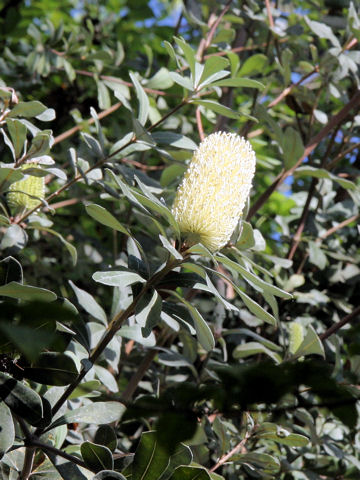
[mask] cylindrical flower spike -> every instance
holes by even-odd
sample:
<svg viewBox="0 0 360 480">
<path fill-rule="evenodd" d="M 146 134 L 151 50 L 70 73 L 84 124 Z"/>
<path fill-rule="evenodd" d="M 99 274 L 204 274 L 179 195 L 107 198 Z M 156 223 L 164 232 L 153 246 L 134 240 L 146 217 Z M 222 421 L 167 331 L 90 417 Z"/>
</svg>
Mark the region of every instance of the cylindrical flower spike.
<svg viewBox="0 0 360 480">
<path fill-rule="evenodd" d="M 24 208 L 31 209 L 35 207 L 39 204 L 40 199 L 43 199 L 45 195 L 45 186 L 44 177 L 39 177 L 31 175 L 27 175 L 22 179 L 11 184 L 9 188 L 9 192 L 7 198 L 9 205 L 14 208 Z M 39 167 L 38 165 L 33 163 L 28 163 L 21 166 L 21 171 L 26 175 L 26 169 Z"/>
<path fill-rule="evenodd" d="M 186 236 L 188 246 L 199 242 L 213 252 L 219 250 L 228 242 L 239 221 L 251 188 L 255 169 L 256 159 L 255 154 L 249 142 L 236 134 L 221 132 L 217 132 L 207 137 L 195 152 L 188 169 L 177 191 L 172 210 L 174 216 L 179 224 L 180 230 Z"/>
</svg>

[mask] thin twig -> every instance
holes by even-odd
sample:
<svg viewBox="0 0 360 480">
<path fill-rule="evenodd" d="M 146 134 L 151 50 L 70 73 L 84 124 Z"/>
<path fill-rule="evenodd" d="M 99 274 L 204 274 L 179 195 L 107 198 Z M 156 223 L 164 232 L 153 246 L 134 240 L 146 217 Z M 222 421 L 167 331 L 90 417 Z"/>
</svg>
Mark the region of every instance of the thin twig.
<svg viewBox="0 0 360 480">
<path fill-rule="evenodd" d="M 28 480 L 32 472 L 34 460 L 36 449 L 32 447 L 27 445 L 25 449 L 25 454 L 24 461 L 21 473 L 19 475 L 19 480 Z M 28 440 L 31 438 L 32 434 L 23 418 L 16 416 L 16 418 L 25 437 L 25 444 L 27 444 Z"/>
<path fill-rule="evenodd" d="M 268 19 L 269 21 L 270 28 L 274 28 L 274 23 L 271 11 L 271 7 L 270 2 L 269 0 L 265 0 L 266 7 Z"/>
<path fill-rule="evenodd" d="M 301 240 L 301 236 L 304 229 L 307 218 L 309 213 L 309 209 L 312 198 L 314 194 L 316 185 L 317 185 L 318 179 L 314 178 L 311 183 L 308 193 L 307 197 L 300 219 L 298 227 L 292 241 L 287 258 L 290 260 L 292 260 L 299 245 Z"/>
<path fill-rule="evenodd" d="M 270 196 L 285 180 L 289 176 L 293 174 L 293 173 L 319 144 L 332 130 L 336 126 L 343 122 L 350 112 L 360 104 L 360 91 L 358 91 L 342 109 L 337 114 L 333 116 L 325 127 L 316 135 L 310 140 L 305 149 L 303 154 L 293 167 L 288 170 L 281 172 L 275 179 L 273 184 L 269 186 L 267 190 L 266 189 L 250 209 L 247 217 L 247 221 L 254 216 L 267 200 Z"/>
<path fill-rule="evenodd" d="M 319 237 L 319 239 L 318 243 L 322 242 L 321 241 L 326 239 L 326 238 L 334 233 L 340 229 L 352 223 L 360 218 L 360 214 L 357 214 L 349 218 L 329 229 L 323 234 Z"/>
<path fill-rule="evenodd" d="M 360 142 L 357 142 L 345 150 L 339 153 L 327 166 L 327 170 L 332 170 L 339 161 L 354 150 L 359 148 L 360 146 Z"/>
<path fill-rule="evenodd" d="M 204 53 L 211 44 L 213 38 L 216 32 L 216 30 L 220 23 L 223 17 L 229 9 L 232 2 L 232 0 L 228 0 L 227 4 L 225 6 L 217 18 L 216 18 L 214 14 L 210 15 L 209 24 L 210 29 L 205 39 L 201 39 L 197 53 L 198 59 L 202 62 L 204 59 Z M 214 21 L 211 20 L 215 17 Z"/>
<path fill-rule="evenodd" d="M 80 459 L 77 457 L 73 455 L 71 455 L 49 444 L 44 443 L 34 438 L 33 438 L 30 443 L 35 447 L 37 447 L 41 449 L 46 452 L 47 451 L 68 460 L 72 463 L 76 464 L 84 468 L 88 468 L 85 463 Z"/>
<path fill-rule="evenodd" d="M 244 449 L 246 443 L 250 437 L 251 436 L 250 432 L 246 432 L 244 439 L 239 442 L 231 451 L 221 457 L 217 463 L 210 469 L 210 472 L 214 472 L 216 470 L 225 463 L 233 456 Z"/>
<path fill-rule="evenodd" d="M 335 333 L 345 325 L 352 321 L 355 318 L 360 315 L 360 306 L 359 306 L 351 313 L 346 316 L 338 322 L 333 325 L 322 334 L 318 336 L 322 341 L 326 339 Z"/>
<path fill-rule="evenodd" d="M 114 157 L 137 140 L 135 134 L 127 143 L 115 151 L 105 157 L 101 159 L 93 165 L 88 168 L 83 174 L 79 174 L 65 184 L 46 198 L 45 201 L 48 202 L 70 187 L 78 181 L 82 179 L 84 175 L 86 175 L 95 169 L 99 168 L 105 164 L 108 160 Z M 166 114 L 158 121 L 147 129 L 147 132 L 150 132 L 164 121 L 174 113 L 188 103 L 188 99 L 184 99 L 183 101 Z M 13 223 L 17 224 L 21 223 L 32 214 L 40 208 L 42 207 L 43 203 L 40 203 L 32 209 L 28 211 L 20 217 L 16 218 Z"/>
<path fill-rule="evenodd" d="M 275 106 L 280 102 L 288 95 L 292 92 L 292 90 L 298 86 L 310 77 L 315 74 L 319 72 L 319 67 L 315 66 L 313 70 L 310 72 L 304 75 L 296 82 L 285 88 L 279 96 L 277 97 L 267 105 L 267 109 L 269 109 Z"/>
<path fill-rule="evenodd" d="M 197 126 L 200 140 L 203 141 L 205 137 L 201 118 L 201 114 L 200 107 L 197 107 L 196 110 L 195 114 L 196 118 Z"/>
<path fill-rule="evenodd" d="M 292 240 L 287 259 L 292 260 L 299 245 L 301 240 L 301 236 L 305 226 L 309 212 L 310 204 L 315 192 L 316 187 L 318 183 L 318 178 L 313 178 L 311 182 L 310 187 L 308 191 L 308 195 L 301 215 L 298 227 L 294 236 Z M 340 128 L 340 124 L 333 132 L 325 153 L 321 161 L 321 169 L 325 165 L 329 156 L 335 141 L 336 136 Z"/>
<path fill-rule="evenodd" d="M 75 126 L 59 135 L 54 139 L 54 145 L 61 142 L 84 128 L 84 123 L 83 122 L 82 124 Z M 104 118 L 117 110 L 122 106 L 122 102 L 118 102 L 107 109 L 97 114 L 100 121 L 103 117 Z M 94 118 L 90 118 L 84 122 L 88 125 L 95 123 L 95 119 Z"/>
</svg>

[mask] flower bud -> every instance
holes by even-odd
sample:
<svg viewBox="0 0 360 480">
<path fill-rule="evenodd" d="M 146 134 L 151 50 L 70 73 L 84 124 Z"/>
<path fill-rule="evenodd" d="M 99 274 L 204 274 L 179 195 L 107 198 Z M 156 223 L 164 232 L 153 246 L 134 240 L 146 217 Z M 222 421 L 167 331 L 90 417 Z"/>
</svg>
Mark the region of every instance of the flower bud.
<svg viewBox="0 0 360 480">
<path fill-rule="evenodd" d="M 186 238 L 187 244 L 191 245 L 200 242 L 212 252 L 219 250 L 228 242 L 239 221 L 251 188 L 255 169 L 256 159 L 255 154 L 249 142 L 236 134 L 220 132 L 209 135 L 194 153 L 192 160 L 177 191 L 172 210 L 173 214 Z"/>
</svg>

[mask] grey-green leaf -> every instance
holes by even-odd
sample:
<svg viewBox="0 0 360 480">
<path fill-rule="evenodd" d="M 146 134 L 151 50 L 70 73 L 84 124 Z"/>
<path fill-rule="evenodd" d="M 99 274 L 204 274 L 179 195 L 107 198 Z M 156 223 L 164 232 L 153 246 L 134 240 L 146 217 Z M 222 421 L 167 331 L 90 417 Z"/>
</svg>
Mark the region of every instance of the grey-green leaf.
<svg viewBox="0 0 360 480">
<path fill-rule="evenodd" d="M 158 442 L 156 432 L 150 431 L 142 434 L 139 444 L 136 450 L 132 467 L 132 475 L 131 480 L 158 480 L 169 464 L 169 457 L 166 450 Z"/>
<path fill-rule="evenodd" d="M 128 480 L 125 476 L 118 472 L 111 470 L 105 470 L 98 472 L 93 478 L 93 480 Z"/>
<path fill-rule="evenodd" d="M 43 419 L 43 405 L 40 396 L 33 390 L 24 385 L 23 383 L 13 378 L 6 373 L 0 372 L 0 399 L 4 401 L 7 406 L 17 415 L 27 421 L 31 425 L 35 425 Z"/>
<path fill-rule="evenodd" d="M 319 355 L 325 358 L 325 354 L 323 345 L 319 337 L 315 331 L 312 325 L 307 326 L 307 331 L 303 341 L 299 347 L 296 352 L 296 357 L 300 356 L 314 354 Z"/>
<path fill-rule="evenodd" d="M 95 472 L 99 472 L 102 470 L 112 470 L 114 466 L 113 458 L 110 449 L 105 446 L 96 444 L 88 441 L 86 441 L 81 444 L 80 448 L 81 454 L 87 467 L 91 470 Z"/>
<path fill-rule="evenodd" d="M 135 283 L 143 283 L 146 281 L 137 273 L 126 270 L 120 270 L 115 271 L 95 272 L 92 277 L 94 281 L 101 283 L 105 285 L 113 286 L 117 286 L 125 288 L 126 286 L 131 285 Z"/>
<path fill-rule="evenodd" d="M 136 76 L 132 73 L 129 73 L 130 77 L 134 85 L 137 95 L 139 103 L 139 109 L 138 118 L 139 122 L 144 126 L 146 122 L 148 117 L 149 111 L 149 107 L 150 105 L 148 97 Z"/>
<path fill-rule="evenodd" d="M 16 119 L 8 118 L 6 121 L 13 145 L 14 146 L 16 159 L 19 158 L 23 149 L 27 131 L 26 127 L 23 123 Z"/>
<path fill-rule="evenodd" d="M 68 385 L 76 379 L 78 375 L 78 372 L 74 360 L 69 356 L 63 353 L 53 352 L 42 352 L 39 356 L 35 363 L 30 366 L 24 368 L 24 377 L 41 384 L 47 385 L 62 386 Z"/>
<path fill-rule="evenodd" d="M 173 474 L 170 478 L 170 480 L 212 480 L 208 472 L 205 468 L 201 467 L 193 466 L 180 466 L 175 470 Z"/>
<path fill-rule="evenodd" d="M 255 88 L 259 90 L 263 90 L 265 87 L 262 83 L 256 80 L 251 79 L 243 77 L 235 77 L 233 78 L 225 79 L 217 81 L 211 84 L 211 86 L 225 87 L 246 88 Z"/>
<path fill-rule="evenodd" d="M 101 424 L 107 424 L 119 420 L 125 411 L 125 406 L 119 402 L 111 401 L 106 402 L 95 402 L 77 409 L 68 411 L 66 414 L 58 418 L 48 429 L 49 430 L 57 426 L 70 423 L 86 423 L 98 425 Z"/>
<path fill-rule="evenodd" d="M 100 223 L 120 232 L 130 236 L 130 234 L 126 228 L 122 226 L 120 222 L 109 212 L 103 207 L 99 205 L 95 204 L 90 204 L 85 207 L 88 214 Z"/>
<path fill-rule="evenodd" d="M 38 287 L 28 285 L 24 285 L 20 283 L 14 281 L 0 287 L 0 296 L 4 296 L 19 299 L 31 301 L 36 301 L 51 302 L 57 299 L 56 294 L 46 289 Z"/>
<path fill-rule="evenodd" d="M 8 115 L 9 118 L 18 117 L 22 117 L 29 118 L 37 116 L 43 113 L 48 108 L 39 101 L 30 101 L 28 102 L 20 102 L 12 109 Z"/>
<path fill-rule="evenodd" d="M 4 402 L 0 402 L 0 407 L 0 460 L 6 452 L 13 444 L 15 436 L 15 432 L 13 420 L 10 409 L 8 407 Z"/>
<path fill-rule="evenodd" d="M 206 351 L 212 351 L 215 345 L 215 340 L 212 332 L 210 328 L 207 323 L 196 308 L 190 303 L 179 295 L 176 291 L 164 290 L 178 299 L 182 303 L 186 306 L 193 320 L 196 333 L 199 342 Z"/>
<path fill-rule="evenodd" d="M 84 290 L 79 288 L 70 280 L 69 282 L 76 296 L 79 303 L 84 309 L 87 312 L 106 326 L 107 324 L 107 317 L 105 312 L 101 306 L 97 303 L 93 296 Z"/>
</svg>

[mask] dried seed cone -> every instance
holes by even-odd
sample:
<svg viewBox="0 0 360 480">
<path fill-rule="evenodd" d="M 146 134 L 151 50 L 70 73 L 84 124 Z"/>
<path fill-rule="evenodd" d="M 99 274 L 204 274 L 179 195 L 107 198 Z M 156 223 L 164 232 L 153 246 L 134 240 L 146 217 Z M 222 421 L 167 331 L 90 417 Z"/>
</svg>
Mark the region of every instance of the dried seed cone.
<svg viewBox="0 0 360 480">
<path fill-rule="evenodd" d="M 35 207 L 39 204 L 39 199 L 43 199 L 45 195 L 45 186 L 44 177 L 39 177 L 28 175 L 23 179 L 11 184 L 9 188 L 9 192 L 7 197 L 9 205 L 14 208 L 24 208 L 31 209 Z M 21 170 L 26 174 L 26 169 L 39 167 L 37 164 L 30 163 L 22 165 Z"/>
<path fill-rule="evenodd" d="M 256 157 L 250 143 L 242 137 L 232 133 L 218 132 L 207 137 L 195 152 L 188 169 L 177 191 L 172 210 L 173 214 L 186 238 L 189 245 L 200 242 L 212 252 L 219 250 L 228 242 L 239 221 L 252 185 L 252 181 L 255 171 Z"/>
</svg>

